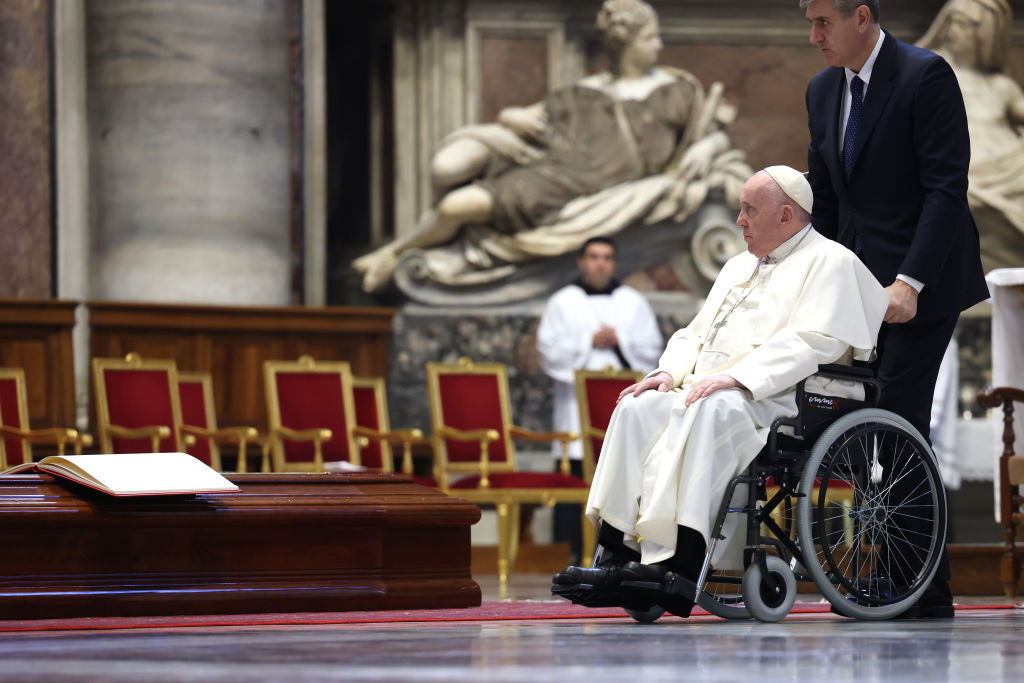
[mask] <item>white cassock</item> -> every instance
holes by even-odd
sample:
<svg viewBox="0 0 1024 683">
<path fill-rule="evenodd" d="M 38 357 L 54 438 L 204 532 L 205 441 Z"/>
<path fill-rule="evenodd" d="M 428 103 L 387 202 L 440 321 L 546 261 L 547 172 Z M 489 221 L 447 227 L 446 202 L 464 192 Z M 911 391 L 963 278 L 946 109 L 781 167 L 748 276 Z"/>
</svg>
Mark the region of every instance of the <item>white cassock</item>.
<svg viewBox="0 0 1024 683">
<path fill-rule="evenodd" d="M 655 372 L 670 372 L 675 388 L 663 394 L 653 390 L 621 400 L 612 416 L 587 503 L 587 517 L 595 524 L 605 521 L 624 532 L 627 544 L 640 550 L 645 565 L 662 561 L 674 555 L 678 525 L 697 529 L 707 541 L 728 482 L 743 471 L 764 446 L 773 419 L 796 415 L 795 384 L 815 372 L 819 364 L 870 359 L 889 299 L 883 288 L 853 253 L 807 226 L 770 254 L 775 263 L 762 264 L 748 251 L 727 261 L 700 311 L 689 326 L 673 334 Z M 746 538 L 739 515 L 729 515 L 712 561 L 719 569 L 742 568 L 741 553 Z M 692 384 L 711 374 L 729 374 L 747 388 L 717 391 L 686 408 L 684 400 Z M 813 377 L 806 382 L 810 392 L 863 397 L 863 386 Z M 737 500 L 746 492 L 737 489 Z"/>
<path fill-rule="evenodd" d="M 617 354 L 611 349 L 593 347 L 593 336 L 603 324 L 615 329 L 621 351 L 631 369 L 644 373 L 655 367 L 663 347 L 663 340 L 653 311 L 643 295 L 630 287 L 620 285 L 610 294 L 586 294 L 580 286 L 573 284 L 561 289 L 552 296 L 546 306 L 539 325 L 537 343 L 543 371 L 554 380 L 553 395 L 553 430 L 580 433 L 580 422 L 574 384 L 574 372 L 581 369 L 598 370 L 610 367 L 620 370 L 623 366 Z M 569 445 L 570 458 L 582 458 L 582 442 L 578 440 Z M 560 444 L 553 444 L 553 455 L 560 456 Z"/>
</svg>

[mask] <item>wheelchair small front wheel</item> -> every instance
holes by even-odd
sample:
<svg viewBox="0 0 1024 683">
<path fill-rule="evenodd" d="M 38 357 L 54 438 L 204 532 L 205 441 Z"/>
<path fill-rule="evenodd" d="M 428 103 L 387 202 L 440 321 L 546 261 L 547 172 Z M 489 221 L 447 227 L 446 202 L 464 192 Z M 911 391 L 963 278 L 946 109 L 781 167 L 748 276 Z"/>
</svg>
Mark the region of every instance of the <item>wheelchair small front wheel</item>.
<svg viewBox="0 0 1024 683">
<path fill-rule="evenodd" d="M 744 574 L 742 587 L 746 608 L 753 617 L 763 622 L 778 622 L 787 616 L 791 610 L 796 598 L 796 578 L 788 563 L 776 556 L 767 556 L 766 561 L 767 573 L 762 572 L 759 563 L 755 562 L 750 565 Z"/>
<path fill-rule="evenodd" d="M 698 592 L 697 604 L 713 615 L 726 620 L 746 620 L 751 618 L 751 614 L 745 605 L 742 590 L 742 573 L 737 571 L 730 571 L 720 572 L 714 571 L 706 580 L 702 590 Z"/>
<path fill-rule="evenodd" d="M 645 610 L 628 608 L 624 608 L 628 616 L 640 623 L 652 623 L 665 614 L 665 610 L 661 607 L 657 605 L 653 605 Z"/>
</svg>

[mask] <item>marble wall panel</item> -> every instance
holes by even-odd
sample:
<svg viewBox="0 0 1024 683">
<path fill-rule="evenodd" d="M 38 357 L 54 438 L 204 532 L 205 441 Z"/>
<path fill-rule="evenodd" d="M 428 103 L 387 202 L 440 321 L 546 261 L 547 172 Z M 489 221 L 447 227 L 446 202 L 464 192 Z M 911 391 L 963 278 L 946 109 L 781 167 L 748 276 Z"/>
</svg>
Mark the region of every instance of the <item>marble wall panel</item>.
<svg viewBox="0 0 1024 683">
<path fill-rule="evenodd" d="M 745 151 L 750 164 L 754 169 L 775 164 L 785 164 L 805 171 L 808 137 L 805 103 L 805 91 L 809 81 L 823 66 L 819 52 L 810 46 L 752 46 L 739 49 L 731 45 L 680 45 L 668 44 L 662 53 L 661 63 L 690 70 L 706 87 L 717 81 L 723 83 L 727 101 L 739 108 L 737 118 L 727 129 L 734 146 Z"/>
<path fill-rule="evenodd" d="M 481 73 L 480 98 L 478 109 L 478 122 L 487 122 L 496 120 L 498 114 L 504 107 L 530 105 L 546 97 L 548 80 L 548 41 L 544 38 L 518 37 L 483 34 L 480 39 L 479 61 Z"/>
<path fill-rule="evenodd" d="M 286 0 L 171 0 L 155 4 L 118 0 L 91 0 L 87 6 L 88 66 L 92 195 L 95 213 L 93 298 L 239 304 L 288 304 L 291 268 L 289 169 L 289 42 Z"/>
<path fill-rule="evenodd" d="M 0 297 L 44 298 L 52 295 L 52 258 L 51 141 L 52 127 L 50 94 L 49 7 L 47 0 L 4 0 L 0 5 L 0 160 Z"/>
<path fill-rule="evenodd" d="M 738 116 L 727 130 L 734 147 L 745 151 L 751 167 L 758 168 L 775 164 L 784 164 L 805 170 L 808 138 L 804 94 L 808 82 L 823 66 L 819 53 L 809 45 L 776 45 L 740 46 L 733 44 L 688 44 L 674 41 L 667 37 L 659 61 L 663 65 L 684 69 L 695 75 L 708 88 L 714 81 L 723 83 L 726 101 L 738 108 Z M 595 73 L 607 67 L 607 58 L 594 42 L 587 47 L 587 73 Z"/>
</svg>

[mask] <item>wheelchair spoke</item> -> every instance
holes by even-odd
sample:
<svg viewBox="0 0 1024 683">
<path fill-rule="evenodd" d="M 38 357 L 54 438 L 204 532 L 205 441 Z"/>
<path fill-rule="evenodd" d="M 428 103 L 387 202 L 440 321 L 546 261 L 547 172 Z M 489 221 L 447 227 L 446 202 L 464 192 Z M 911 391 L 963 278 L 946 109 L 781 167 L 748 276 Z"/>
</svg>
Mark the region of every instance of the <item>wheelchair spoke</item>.
<svg viewBox="0 0 1024 683">
<path fill-rule="evenodd" d="M 817 498 L 807 501 L 814 515 L 809 528 L 814 542 L 806 550 L 825 574 L 815 574 L 815 580 L 823 579 L 859 604 L 880 606 L 896 602 L 923 583 L 919 568 L 932 568 L 937 554 L 936 531 L 944 528 L 944 513 L 935 487 L 941 487 L 930 454 L 922 443 L 908 433 L 884 423 L 867 422 L 854 424 L 844 431 L 835 430 L 834 438 L 815 462 L 814 476 L 821 480 Z M 843 495 L 832 495 L 830 488 L 843 491 L 850 502 L 842 503 Z"/>
</svg>

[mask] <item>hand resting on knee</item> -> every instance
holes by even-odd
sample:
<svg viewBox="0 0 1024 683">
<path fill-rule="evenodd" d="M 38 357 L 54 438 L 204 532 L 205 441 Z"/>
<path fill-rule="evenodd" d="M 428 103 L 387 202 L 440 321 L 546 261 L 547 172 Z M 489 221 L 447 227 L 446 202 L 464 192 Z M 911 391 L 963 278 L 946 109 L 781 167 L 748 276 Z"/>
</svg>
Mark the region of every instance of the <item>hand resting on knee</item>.
<svg viewBox="0 0 1024 683">
<path fill-rule="evenodd" d="M 730 375 L 720 374 L 706 377 L 691 387 L 685 401 L 687 407 L 697 401 L 718 391 L 735 388 L 747 388 Z M 621 392 L 617 399 L 617 403 L 628 395 L 638 396 L 645 391 L 654 390 L 662 393 L 667 392 L 675 386 L 672 377 L 668 372 L 661 372 L 628 387 Z"/>
</svg>

